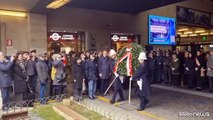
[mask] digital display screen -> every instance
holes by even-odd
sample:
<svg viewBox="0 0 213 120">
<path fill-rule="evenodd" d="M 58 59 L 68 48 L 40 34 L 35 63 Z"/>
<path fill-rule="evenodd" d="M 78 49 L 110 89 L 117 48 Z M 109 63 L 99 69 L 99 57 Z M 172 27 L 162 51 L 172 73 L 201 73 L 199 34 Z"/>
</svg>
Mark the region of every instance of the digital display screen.
<svg viewBox="0 0 213 120">
<path fill-rule="evenodd" d="M 176 43 L 175 39 L 176 33 L 176 22 L 174 18 L 163 17 L 161 16 L 149 15 L 149 44 L 164 45 L 175 45 Z"/>
</svg>

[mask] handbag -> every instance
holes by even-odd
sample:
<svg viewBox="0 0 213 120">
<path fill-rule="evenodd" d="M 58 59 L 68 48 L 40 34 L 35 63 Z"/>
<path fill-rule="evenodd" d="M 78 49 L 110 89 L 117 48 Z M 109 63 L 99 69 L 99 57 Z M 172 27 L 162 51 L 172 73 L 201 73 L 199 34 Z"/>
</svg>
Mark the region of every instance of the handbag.
<svg viewBox="0 0 213 120">
<path fill-rule="evenodd" d="M 57 75 L 55 76 L 58 83 L 59 82 L 64 82 L 65 80 L 66 75 L 67 74 L 63 73 L 59 75 Z"/>
</svg>

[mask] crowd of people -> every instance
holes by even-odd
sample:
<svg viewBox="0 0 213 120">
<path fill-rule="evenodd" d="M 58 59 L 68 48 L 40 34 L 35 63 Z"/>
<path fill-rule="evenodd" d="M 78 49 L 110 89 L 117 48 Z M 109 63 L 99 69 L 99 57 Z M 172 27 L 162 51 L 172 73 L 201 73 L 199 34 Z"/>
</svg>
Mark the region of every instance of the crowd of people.
<svg viewBox="0 0 213 120">
<path fill-rule="evenodd" d="M 68 84 L 66 80 L 70 74 L 73 87 L 74 97 L 77 102 L 83 100 L 83 93 L 87 94 L 89 99 L 95 100 L 98 87 L 99 91 L 99 94 L 104 96 L 107 88 L 112 80 L 115 79 L 113 86 L 113 96 L 110 103 L 115 103 L 117 94 L 121 97 L 117 101 L 124 101 L 122 81 L 119 77 L 118 73 L 114 73 L 113 71 L 116 60 L 116 51 L 112 49 L 110 51 L 104 50 L 99 52 L 94 50 L 79 53 L 75 52 L 71 52 L 67 54 L 63 51 L 60 53 L 41 54 L 37 55 L 35 49 L 29 52 L 25 51 L 19 52 L 8 58 L 0 51 L 0 84 L 2 97 L 4 106 L 3 109 L 8 109 L 6 104 L 9 104 L 9 94 L 12 86 L 17 101 L 20 101 L 30 99 L 43 98 L 46 96 L 51 96 L 63 94 Z M 186 51 L 184 53 L 177 51 L 171 52 L 170 50 L 162 51 L 158 49 L 157 51 L 150 51 L 145 54 L 149 57 L 139 57 L 139 62 L 142 64 L 146 63 L 147 67 L 139 69 L 139 74 L 137 71 L 135 74 L 130 80 L 136 80 L 142 69 L 147 77 L 147 87 L 149 83 L 162 83 L 170 84 L 177 87 L 181 85 L 186 85 L 190 89 L 202 90 L 207 84 L 209 87 L 209 91 L 213 92 L 213 51 L 211 48 L 209 53 L 205 53 L 202 51 L 197 51 L 196 55 Z M 39 94 L 33 98 L 29 98 L 29 93 L 32 92 Z M 149 103 L 147 99 L 143 96 L 142 101 Z M 146 93 L 149 94 L 150 90 Z M 68 76 L 66 70 L 68 70 Z M 52 87 L 48 87 L 49 84 Z"/>
<path fill-rule="evenodd" d="M 212 48 L 209 49 L 211 50 L 207 53 L 203 52 L 203 49 L 201 49 L 195 53 L 189 52 L 188 51 L 180 52 L 178 50 L 172 52 L 168 50 L 166 51 L 156 50 L 158 51 L 150 51 L 148 54 L 149 75 L 149 79 L 151 83 L 161 83 L 170 84 L 176 87 L 183 86 L 187 86 L 188 89 L 195 89 L 200 91 L 201 90 L 205 88 L 209 87 L 209 92 L 213 92 L 213 82 L 212 84 L 213 71 L 212 67 L 213 61 L 212 57 L 213 55 Z"/>
</svg>

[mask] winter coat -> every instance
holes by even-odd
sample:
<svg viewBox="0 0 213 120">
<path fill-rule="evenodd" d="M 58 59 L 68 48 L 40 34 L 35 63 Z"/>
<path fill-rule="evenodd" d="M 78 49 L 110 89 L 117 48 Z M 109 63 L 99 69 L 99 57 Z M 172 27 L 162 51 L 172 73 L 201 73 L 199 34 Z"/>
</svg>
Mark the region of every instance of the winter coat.
<svg viewBox="0 0 213 120">
<path fill-rule="evenodd" d="M 36 65 L 35 67 L 36 62 L 32 60 L 25 60 L 24 63 L 25 69 L 26 67 L 27 75 L 29 76 L 33 76 L 37 74 L 36 71 Z"/>
<path fill-rule="evenodd" d="M 21 62 L 17 63 L 15 63 L 13 67 L 13 71 L 12 69 L 13 73 L 14 83 L 14 89 L 15 93 L 22 93 L 26 92 L 27 88 L 27 81 L 26 83 L 27 77 L 27 73 L 25 68 L 24 67 L 23 63 L 19 63 Z M 21 65 L 22 64 L 22 67 Z"/>
<path fill-rule="evenodd" d="M 42 84 L 46 84 L 47 82 L 50 78 L 48 71 L 48 66 L 45 62 L 45 61 L 38 60 L 38 62 L 36 64 L 36 71 L 37 69 L 38 78 L 37 78 L 40 83 Z"/>
<path fill-rule="evenodd" d="M 0 88 L 2 88 L 12 86 L 12 80 L 11 71 L 13 64 L 13 62 L 9 62 L 11 61 L 7 62 L 0 62 Z"/>
<path fill-rule="evenodd" d="M 65 74 L 65 67 L 64 63 L 60 60 L 56 60 L 54 61 L 53 61 L 52 65 L 55 67 L 56 71 L 56 75 L 54 76 L 61 76 L 59 75 Z M 65 80 L 62 82 L 58 82 L 58 81 L 57 77 L 55 77 L 55 79 L 53 81 L 53 85 L 67 85 L 67 82 Z"/>
<path fill-rule="evenodd" d="M 207 60 L 207 68 L 210 68 L 210 72 L 208 69 L 207 72 L 207 76 L 213 77 L 213 56 L 211 55 L 210 55 Z"/>
<path fill-rule="evenodd" d="M 156 59 L 154 58 L 149 57 L 148 60 L 148 64 L 149 70 L 153 70 L 152 71 L 156 69 Z"/>
<path fill-rule="evenodd" d="M 85 70 L 86 76 L 88 80 L 98 80 L 98 67 L 96 61 L 89 59 L 88 61 L 87 59 L 85 66 Z"/>
<path fill-rule="evenodd" d="M 85 81 L 85 75 L 83 63 L 79 64 L 81 65 L 75 64 L 74 63 L 72 70 L 73 78 L 75 81 L 74 82 L 74 86 L 73 87 L 77 89 L 81 89 L 83 84 L 83 78 Z"/>
<path fill-rule="evenodd" d="M 144 63 L 140 65 L 139 68 L 135 73 L 132 78 L 133 81 L 137 81 L 142 79 L 142 84 L 141 82 L 142 86 L 142 90 L 139 90 L 138 95 L 139 93 L 140 97 L 146 97 L 151 95 L 151 90 L 150 83 L 148 79 L 148 67 L 147 63 Z"/>
<path fill-rule="evenodd" d="M 179 75 L 180 73 L 180 62 L 178 58 L 176 61 L 173 61 L 172 59 L 171 66 L 173 68 L 175 69 L 173 70 L 172 71 L 172 75 Z"/>
<path fill-rule="evenodd" d="M 103 56 L 99 58 L 98 61 L 98 70 L 99 74 L 102 74 L 102 76 L 99 76 L 101 80 L 102 79 L 108 79 L 109 78 L 110 68 L 110 61 L 108 57 L 103 57 Z"/>
<path fill-rule="evenodd" d="M 111 58 L 109 59 L 110 63 L 110 71 L 112 80 L 114 80 L 115 78 L 114 71 L 114 67 L 116 62 L 117 61 Z M 116 79 L 114 83 L 113 84 L 113 88 L 116 89 L 122 89 L 123 88 L 120 78 L 119 77 L 117 78 Z"/>
<path fill-rule="evenodd" d="M 186 58 L 184 61 L 184 66 L 185 70 L 184 68 L 184 74 L 187 75 L 194 75 L 195 71 L 195 69 L 196 63 L 194 58 Z M 190 70 L 185 69 L 187 68 Z"/>
</svg>

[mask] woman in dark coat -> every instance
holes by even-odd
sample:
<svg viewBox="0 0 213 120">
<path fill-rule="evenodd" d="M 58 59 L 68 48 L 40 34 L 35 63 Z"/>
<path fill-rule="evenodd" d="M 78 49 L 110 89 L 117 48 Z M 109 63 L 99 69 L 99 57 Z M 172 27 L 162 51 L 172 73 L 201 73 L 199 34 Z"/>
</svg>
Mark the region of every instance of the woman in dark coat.
<svg viewBox="0 0 213 120">
<path fill-rule="evenodd" d="M 172 78 L 173 82 L 172 82 L 174 86 L 179 86 L 180 84 L 180 62 L 177 56 L 177 54 L 173 54 L 172 57 L 171 67 L 172 71 Z"/>
<path fill-rule="evenodd" d="M 24 100 L 24 97 L 27 91 L 27 77 L 28 79 L 27 75 L 26 70 L 23 63 L 22 58 L 22 54 L 18 53 L 17 56 L 16 61 L 15 59 L 15 63 L 13 67 L 13 71 L 14 85 L 14 89 L 17 102 L 18 101 Z"/>
<path fill-rule="evenodd" d="M 195 69 L 196 79 L 196 86 L 197 84 L 196 89 L 198 90 L 202 90 L 203 85 L 201 84 L 203 84 L 202 81 L 204 80 L 204 76 L 205 62 L 205 58 L 202 54 L 201 56 L 201 52 L 199 51 L 197 51 L 197 55 L 195 59 L 196 65 Z"/>
<path fill-rule="evenodd" d="M 184 73 L 186 76 L 188 88 L 191 89 L 195 86 L 193 84 L 194 82 L 195 68 L 195 63 L 196 65 L 195 60 L 192 56 L 192 54 L 193 53 L 189 52 L 184 61 L 184 69 L 185 67 Z"/>
<path fill-rule="evenodd" d="M 82 93 L 82 86 L 84 81 L 85 83 L 85 77 L 84 66 L 80 57 L 81 56 L 76 56 L 76 62 L 73 66 L 72 71 L 74 82 L 73 86 L 74 90 L 74 96 L 76 101 L 83 100 Z"/>
<path fill-rule="evenodd" d="M 146 106 L 149 102 L 146 98 L 147 97 L 151 95 L 151 91 L 150 82 L 148 79 L 148 66 L 146 61 L 144 60 L 147 60 L 146 55 L 143 51 L 142 54 L 141 52 L 138 59 L 140 63 L 140 65 L 138 71 L 135 71 L 137 72 L 133 75 L 134 76 L 130 78 L 130 80 L 135 81 L 137 81 L 137 83 L 139 87 L 138 96 L 139 94 L 140 101 L 140 105 L 138 109 L 136 110 L 140 111 L 144 110 Z"/>
</svg>

